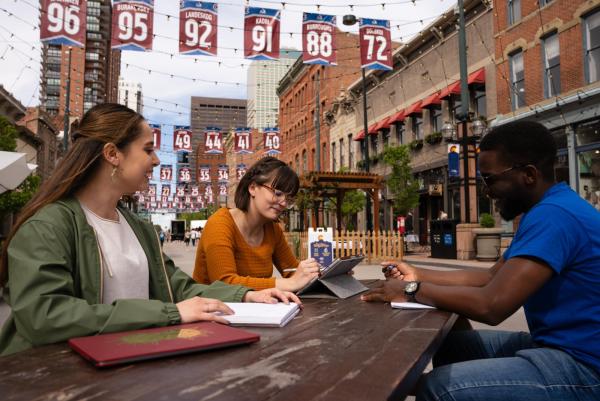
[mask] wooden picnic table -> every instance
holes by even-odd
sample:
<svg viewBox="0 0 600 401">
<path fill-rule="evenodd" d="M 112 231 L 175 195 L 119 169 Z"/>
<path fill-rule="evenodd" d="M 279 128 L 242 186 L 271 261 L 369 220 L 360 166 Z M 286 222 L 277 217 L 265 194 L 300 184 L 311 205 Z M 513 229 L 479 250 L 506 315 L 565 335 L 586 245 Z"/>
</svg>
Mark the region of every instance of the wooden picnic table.
<svg viewBox="0 0 600 401">
<path fill-rule="evenodd" d="M 455 322 L 457 315 L 437 310 L 393 310 L 389 304 L 363 302 L 356 296 L 346 300 L 308 299 L 304 301 L 305 307 L 299 316 L 283 328 L 246 328 L 261 335 L 261 340 L 251 345 L 141 362 L 112 368 L 98 369 L 72 351 L 65 343 L 41 347 L 0 358 L 0 393 L 3 401 L 16 400 L 97 400 L 110 401 L 147 400 L 286 400 L 371 400 L 404 399 Z"/>
</svg>

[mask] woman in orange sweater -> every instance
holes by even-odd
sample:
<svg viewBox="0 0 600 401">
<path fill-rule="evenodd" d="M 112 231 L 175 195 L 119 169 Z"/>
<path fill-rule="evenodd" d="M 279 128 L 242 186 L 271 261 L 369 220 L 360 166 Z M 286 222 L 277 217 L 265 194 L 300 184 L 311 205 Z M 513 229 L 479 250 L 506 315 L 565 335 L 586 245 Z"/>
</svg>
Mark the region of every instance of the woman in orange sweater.
<svg viewBox="0 0 600 401">
<path fill-rule="evenodd" d="M 281 214 L 294 203 L 294 198 L 299 188 L 299 179 L 295 172 L 283 162 L 275 158 L 267 157 L 257 162 L 250 168 L 239 182 L 235 195 L 236 209 L 221 208 L 208 219 L 202 234 L 197 250 L 193 278 L 198 282 L 207 284 L 218 280 L 226 283 L 242 285 L 255 289 L 277 288 L 288 291 L 295 291 L 303 287 L 319 274 L 319 265 L 313 258 L 299 262 L 294 256 L 286 241 L 282 230 L 277 222 Z M 286 277 L 282 278 L 272 277 L 273 265 Z M 288 277 L 283 273 L 283 269 L 296 268 L 295 273 Z"/>
</svg>

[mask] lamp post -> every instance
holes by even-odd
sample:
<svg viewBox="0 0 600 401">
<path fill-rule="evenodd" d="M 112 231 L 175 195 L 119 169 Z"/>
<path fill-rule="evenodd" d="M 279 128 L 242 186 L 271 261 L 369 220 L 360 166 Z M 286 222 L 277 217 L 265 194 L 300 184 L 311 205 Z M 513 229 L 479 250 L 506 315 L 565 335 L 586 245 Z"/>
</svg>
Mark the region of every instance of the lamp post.
<svg viewBox="0 0 600 401">
<path fill-rule="evenodd" d="M 363 163 L 365 172 L 369 173 L 370 169 L 368 136 L 367 107 L 367 87 L 366 82 L 365 69 L 361 67 L 363 98 L 363 130 L 365 137 L 361 142 L 364 158 Z M 367 193 L 366 202 L 366 227 L 368 231 L 372 231 L 373 227 L 371 211 L 371 202 L 370 195 Z M 355 25 L 358 21 L 355 15 L 350 14 L 343 16 L 343 24 L 349 26 Z"/>
</svg>

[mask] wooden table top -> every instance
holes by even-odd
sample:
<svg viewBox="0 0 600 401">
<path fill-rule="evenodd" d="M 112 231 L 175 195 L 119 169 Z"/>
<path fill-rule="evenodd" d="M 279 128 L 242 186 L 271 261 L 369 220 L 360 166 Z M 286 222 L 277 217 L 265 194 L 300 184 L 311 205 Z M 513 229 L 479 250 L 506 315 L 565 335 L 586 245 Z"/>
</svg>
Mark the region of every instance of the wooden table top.
<svg viewBox="0 0 600 401">
<path fill-rule="evenodd" d="M 47 346 L 0 358 L 0 392 L 3 400 L 119 400 L 249 400 L 367 400 L 404 399 L 456 320 L 456 315 L 438 310 L 393 310 L 389 304 L 363 302 L 356 296 L 346 300 L 310 299 L 304 301 L 305 309 L 284 328 L 245 328 L 261 335 L 261 340 L 251 345 L 142 362 L 112 368 L 98 369 L 72 351 L 65 343 Z"/>
</svg>

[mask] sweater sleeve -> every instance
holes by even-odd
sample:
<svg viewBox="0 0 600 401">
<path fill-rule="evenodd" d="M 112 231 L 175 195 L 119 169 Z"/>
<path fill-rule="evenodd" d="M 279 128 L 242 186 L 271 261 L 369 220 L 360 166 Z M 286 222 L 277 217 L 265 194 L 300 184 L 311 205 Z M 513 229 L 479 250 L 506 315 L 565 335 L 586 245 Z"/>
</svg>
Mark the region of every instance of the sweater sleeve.
<svg viewBox="0 0 600 401">
<path fill-rule="evenodd" d="M 242 276 L 238 274 L 235 257 L 235 227 L 232 226 L 233 223 L 228 221 L 224 218 L 215 214 L 215 219 L 208 221 L 203 231 L 201 244 L 205 257 L 206 269 L 210 283 L 217 281 L 222 281 L 228 284 L 233 284 L 259 290 L 275 287 L 276 281 L 274 277 L 266 278 L 259 278 L 248 276 Z M 197 256 L 195 270 L 199 271 L 201 262 Z"/>
<path fill-rule="evenodd" d="M 274 253 L 273 258 L 273 262 L 278 271 L 285 277 L 288 277 L 290 274 L 282 272 L 284 269 L 291 268 L 295 268 L 298 266 L 299 262 L 294 255 L 287 242 L 284 234 L 281 228 L 278 224 L 273 224 L 275 243 Z"/>
</svg>

